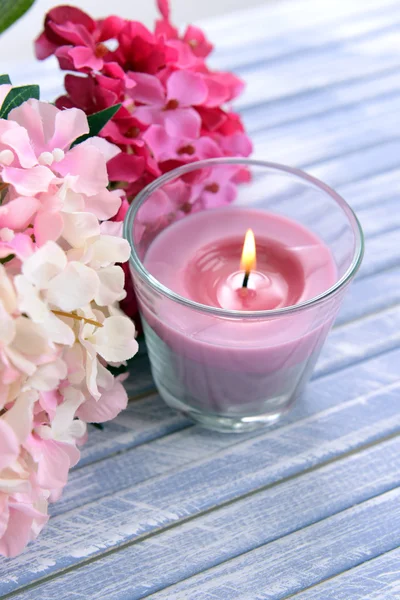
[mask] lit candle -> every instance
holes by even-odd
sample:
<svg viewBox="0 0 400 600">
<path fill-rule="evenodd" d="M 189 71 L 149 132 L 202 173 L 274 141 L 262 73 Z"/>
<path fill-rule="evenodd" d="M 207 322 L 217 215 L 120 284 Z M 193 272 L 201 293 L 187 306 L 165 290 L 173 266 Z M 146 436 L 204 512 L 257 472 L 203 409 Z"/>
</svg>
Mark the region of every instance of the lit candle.
<svg viewBox="0 0 400 600">
<path fill-rule="evenodd" d="M 310 229 L 291 218 L 256 208 L 228 206 L 194 213 L 161 228 L 155 235 L 152 228 L 146 242 L 138 210 L 138 253 L 131 264 L 154 378 L 160 393 L 167 403 L 209 427 L 224 430 L 245 430 L 273 422 L 290 407 L 308 379 L 337 312 L 342 295 L 326 293 L 334 287 L 339 277 L 337 264 L 328 245 Z M 351 238 L 345 214 L 342 227 L 347 245 L 338 246 L 342 273 L 357 248 L 357 244 L 350 245 Z M 273 187 L 270 176 L 266 184 Z M 127 227 L 133 227 L 128 218 Z"/>
<path fill-rule="evenodd" d="M 331 322 L 311 333 L 312 319 L 305 315 L 294 315 L 281 319 L 245 320 L 249 312 L 283 308 L 314 297 L 332 285 L 336 276 L 336 268 L 329 249 L 313 233 L 297 223 L 284 217 L 251 209 L 222 208 L 194 214 L 167 227 L 150 245 L 143 263 L 150 274 L 172 291 L 197 303 L 219 309 L 241 311 L 244 319 L 231 321 L 193 311 L 188 312 L 183 306 L 160 302 L 155 314 L 142 302 L 143 323 L 150 351 L 156 347 L 162 374 L 154 373 L 161 391 L 166 385 L 197 408 L 231 414 L 243 410 L 247 402 L 255 404 L 267 393 L 269 397 L 285 396 L 299 380 L 306 364 L 317 354 Z M 255 233 L 246 238 L 243 252 L 243 236 L 247 229 Z M 248 287 L 242 286 L 245 279 Z"/>
</svg>

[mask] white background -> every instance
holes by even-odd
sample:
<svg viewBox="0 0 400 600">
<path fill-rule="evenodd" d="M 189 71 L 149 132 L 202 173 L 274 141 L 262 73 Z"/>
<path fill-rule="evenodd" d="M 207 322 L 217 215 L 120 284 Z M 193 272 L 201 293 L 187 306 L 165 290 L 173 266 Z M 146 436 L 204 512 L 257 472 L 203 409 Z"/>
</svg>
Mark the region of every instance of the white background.
<svg viewBox="0 0 400 600">
<path fill-rule="evenodd" d="M 47 11 L 54 6 L 61 4 L 76 5 L 95 17 L 102 17 L 114 14 L 123 17 L 141 21 L 151 27 L 157 15 L 156 0 L 37 0 L 32 8 L 16 23 L 8 30 L 0 36 L 0 61 L 2 66 L 8 63 L 12 64 L 21 60 L 25 61 L 33 58 L 32 42 L 41 30 L 44 16 Z M 249 7 L 265 4 L 271 0 L 170 0 L 170 5 L 172 9 L 172 20 L 177 25 L 182 25 L 192 22 L 217 16 L 222 19 L 224 14 Z M 217 44 L 219 40 L 214 40 Z"/>
</svg>

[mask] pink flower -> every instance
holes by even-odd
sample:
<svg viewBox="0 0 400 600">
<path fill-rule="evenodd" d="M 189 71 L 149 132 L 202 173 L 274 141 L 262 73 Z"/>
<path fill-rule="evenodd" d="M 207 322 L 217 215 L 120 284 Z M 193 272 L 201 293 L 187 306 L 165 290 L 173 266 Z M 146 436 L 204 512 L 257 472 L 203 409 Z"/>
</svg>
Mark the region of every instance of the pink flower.
<svg viewBox="0 0 400 600">
<path fill-rule="evenodd" d="M 88 398 L 80 407 L 77 412 L 77 416 L 86 421 L 92 423 L 101 423 L 115 418 L 120 412 L 126 408 L 128 400 L 127 393 L 121 382 L 121 376 L 112 379 L 112 384 L 106 388 L 100 388 L 101 393 L 100 397 L 96 400 L 92 397 Z"/>
<path fill-rule="evenodd" d="M 105 64 L 103 59 L 109 52 L 108 47 L 101 42 L 116 36 L 124 24 L 123 20 L 116 17 L 111 17 L 97 23 L 81 10 L 71 6 L 60 6 L 51 10 L 46 17 L 45 26 L 45 31 L 40 35 L 35 44 L 37 56 L 42 59 L 54 53 L 58 58 L 61 66 L 74 70 L 90 69 L 101 70 Z"/>
<path fill-rule="evenodd" d="M 88 133 L 89 129 L 86 116 L 82 111 L 75 109 L 61 111 L 51 104 L 31 99 L 10 112 L 8 123 L 19 125 L 20 138 L 24 137 L 27 141 L 26 148 L 26 153 L 33 151 L 35 159 L 40 163 L 51 166 L 54 162 L 58 162 L 63 159 L 63 154 L 77 138 Z M 32 160 L 32 156 L 30 153 L 26 158 Z"/>
<path fill-rule="evenodd" d="M 151 125 L 143 136 L 143 138 L 151 149 L 154 156 L 159 163 L 169 160 L 176 160 L 183 164 L 197 160 L 220 157 L 223 155 L 218 144 L 209 137 L 199 137 L 196 139 L 184 137 L 174 137 L 169 135 L 163 126 L 157 125 Z"/>
<path fill-rule="evenodd" d="M 137 85 L 131 91 L 132 99 L 142 104 L 134 111 L 137 119 L 147 125 L 156 124 L 163 126 L 169 136 L 195 138 L 200 134 L 201 120 L 198 114 L 192 107 L 203 103 L 207 96 L 207 87 L 200 75 L 186 71 L 175 71 L 168 77 L 165 89 L 157 77 L 141 73 L 134 73 L 129 75 Z"/>
<path fill-rule="evenodd" d="M 184 35 L 183 39 L 190 47 L 194 55 L 198 57 L 205 58 L 212 52 L 213 46 L 207 39 L 203 32 L 198 28 L 194 26 L 189 25 Z"/>
<path fill-rule="evenodd" d="M 0 119 L 0 174 L 1 194 L 0 219 L 0 385 L 0 554 L 13 557 L 38 535 L 47 520 L 47 502 L 58 500 L 67 481 L 69 470 L 79 459 L 78 445 L 86 438 L 86 424 L 79 415 L 99 421 L 111 418 L 126 406 L 127 397 L 119 379 L 115 379 L 107 367 L 108 363 L 122 363 L 137 352 L 134 324 L 118 310 L 118 302 L 125 297 L 123 268 L 116 263 L 125 263 L 130 253 L 128 242 L 121 238 L 120 223 L 109 222 L 119 211 L 125 194 L 120 190 L 108 191 L 107 162 L 121 151 L 103 138 L 91 138 L 71 149 L 72 141 L 89 130 L 86 115 L 78 109 L 64 110 L 31 99 L 9 113 L 7 120 Z"/>
<path fill-rule="evenodd" d="M 22 453 L 21 458 L 16 462 L 13 467 L 8 469 L 3 481 L 3 485 L 0 484 L 0 554 L 9 557 L 13 557 L 21 553 L 27 544 L 36 538 L 47 521 L 47 497 L 42 494 L 29 458 Z M 13 492 L 9 490 L 10 484 L 14 487 Z"/>
<path fill-rule="evenodd" d="M 237 187 L 235 179 L 241 168 L 235 165 L 221 165 L 212 168 L 201 181 L 195 182 L 192 187 L 191 203 L 196 207 L 207 208 L 213 208 L 231 203 L 235 199 L 237 192 Z"/>
</svg>

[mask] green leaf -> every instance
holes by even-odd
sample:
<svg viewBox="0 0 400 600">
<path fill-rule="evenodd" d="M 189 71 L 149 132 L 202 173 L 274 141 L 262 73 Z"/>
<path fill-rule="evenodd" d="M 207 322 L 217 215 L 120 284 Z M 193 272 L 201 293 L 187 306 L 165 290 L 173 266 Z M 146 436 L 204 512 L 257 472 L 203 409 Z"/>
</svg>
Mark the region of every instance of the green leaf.
<svg viewBox="0 0 400 600">
<path fill-rule="evenodd" d="M 88 116 L 89 133 L 78 138 L 71 146 L 74 146 L 82 142 L 91 137 L 98 135 L 106 124 L 117 112 L 120 108 L 122 104 L 118 104 L 107 108 L 103 110 Z"/>
<path fill-rule="evenodd" d="M 0 33 L 7 29 L 17 20 L 31 7 L 35 0 L 0 0 Z"/>
<path fill-rule="evenodd" d="M 10 261 L 15 257 L 15 254 L 11 254 L 4 258 L 0 258 L 0 264 L 5 264 Z"/>
<path fill-rule="evenodd" d="M 4 75 L 0 75 L 0 85 L 7 84 L 11 84 L 11 79 L 10 81 L 9 75 L 5 74 Z M 1 0 L 0 0 L 0 4 L 1 4 Z"/>
<path fill-rule="evenodd" d="M 26 86 L 15 87 L 9 91 L 1 107 L 0 112 L 0 118 L 6 119 L 10 111 L 14 108 L 20 106 L 24 102 L 31 98 L 39 99 L 39 86 L 35 85 L 28 85 Z"/>
</svg>

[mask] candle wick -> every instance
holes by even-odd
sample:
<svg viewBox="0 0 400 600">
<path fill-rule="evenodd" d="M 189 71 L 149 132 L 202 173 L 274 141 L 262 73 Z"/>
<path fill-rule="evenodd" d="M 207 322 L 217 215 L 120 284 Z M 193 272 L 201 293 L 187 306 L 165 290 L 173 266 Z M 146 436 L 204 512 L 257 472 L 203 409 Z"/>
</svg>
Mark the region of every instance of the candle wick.
<svg viewBox="0 0 400 600">
<path fill-rule="evenodd" d="M 249 277 L 250 275 L 250 271 L 246 271 L 245 274 L 242 285 L 242 288 L 247 288 L 248 284 Z"/>
</svg>

